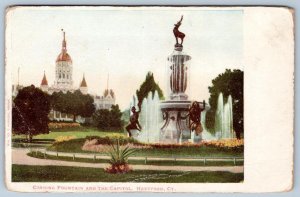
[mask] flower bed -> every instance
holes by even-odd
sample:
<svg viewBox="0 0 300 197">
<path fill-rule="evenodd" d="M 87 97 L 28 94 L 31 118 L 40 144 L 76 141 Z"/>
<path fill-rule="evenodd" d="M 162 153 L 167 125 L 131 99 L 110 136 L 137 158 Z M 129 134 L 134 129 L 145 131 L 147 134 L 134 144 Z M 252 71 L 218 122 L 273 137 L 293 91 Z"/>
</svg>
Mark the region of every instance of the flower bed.
<svg viewBox="0 0 300 197">
<path fill-rule="evenodd" d="M 116 140 L 110 139 L 107 137 L 103 138 L 99 137 L 95 138 L 88 137 L 85 142 L 81 148 L 83 151 L 102 152 L 109 152 L 110 148 L 111 150 L 111 145 L 115 143 L 113 142 L 116 142 Z M 143 144 L 138 144 L 130 143 L 130 140 L 126 141 L 123 141 L 122 145 L 120 139 L 120 146 L 122 147 L 127 146 L 131 148 L 139 149 L 148 148 L 153 148 L 149 145 Z"/>
<path fill-rule="evenodd" d="M 48 125 L 49 129 L 57 129 L 72 128 L 78 128 L 82 126 L 78 123 L 68 122 L 70 123 L 64 122 L 50 122 Z"/>
<path fill-rule="evenodd" d="M 222 147 L 233 148 L 244 146 L 244 140 L 242 139 L 219 139 L 221 140 L 205 141 L 200 144 L 202 144 L 208 146 Z"/>
<path fill-rule="evenodd" d="M 56 138 L 55 139 L 55 143 L 59 143 L 69 141 L 77 138 L 74 136 L 60 136 Z"/>
<path fill-rule="evenodd" d="M 86 140 L 92 141 L 90 140 L 94 140 L 94 144 L 103 144 L 110 145 L 114 144 L 119 140 L 120 145 L 133 144 L 138 145 L 142 145 L 142 143 L 141 143 L 136 140 L 132 138 L 125 137 L 121 135 L 114 135 L 110 136 L 103 137 L 97 136 L 88 136 L 87 135 Z"/>
<path fill-rule="evenodd" d="M 126 173 L 132 171 L 132 169 L 130 168 L 128 164 L 124 163 L 125 164 L 114 164 L 106 168 L 105 171 L 109 173 L 116 174 L 121 174 Z"/>
</svg>

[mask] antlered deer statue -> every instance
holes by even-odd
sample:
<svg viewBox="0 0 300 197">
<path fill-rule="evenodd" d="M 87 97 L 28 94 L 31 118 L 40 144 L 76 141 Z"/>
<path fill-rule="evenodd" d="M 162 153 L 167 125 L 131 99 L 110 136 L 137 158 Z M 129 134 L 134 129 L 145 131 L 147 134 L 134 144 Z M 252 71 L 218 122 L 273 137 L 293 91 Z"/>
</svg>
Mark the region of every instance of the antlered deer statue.
<svg viewBox="0 0 300 197">
<path fill-rule="evenodd" d="M 174 46 L 182 46 L 185 35 L 185 34 L 179 31 L 179 28 L 183 19 L 183 17 L 182 15 L 180 21 L 176 22 L 178 23 L 174 25 L 175 27 L 173 28 L 173 32 L 176 39 L 176 45 Z M 181 39 L 181 43 L 179 45 L 178 41 L 178 37 L 179 38 Z"/>
</svg>

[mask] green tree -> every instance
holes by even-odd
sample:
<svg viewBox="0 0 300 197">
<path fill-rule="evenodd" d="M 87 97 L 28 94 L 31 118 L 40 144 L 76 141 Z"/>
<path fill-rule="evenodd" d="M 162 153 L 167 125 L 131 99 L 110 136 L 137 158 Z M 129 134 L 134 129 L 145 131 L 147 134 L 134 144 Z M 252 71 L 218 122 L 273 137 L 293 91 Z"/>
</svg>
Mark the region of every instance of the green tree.
<svg viewBox="0 0 300 197">
<path fill-rule="evenodd" d="M 123 124 L 122 123 L 121 116 L 122 118 L 122 113 L 119 108 L 118 103 L 117 105 L 113 105 L 111 106 L 110 115 L 110 126 L 114 128 L 118 128 L 118 129 L 122 128 Z"/>
<path fill-rule="evenodd" d="M 141 108 L 142 102 L 145 97 L 147 97 L 149 92 L 152 92 L 154 94 L 155 91 L 157 91 L 160 99 L 163 100 L 164 98 L 163 92 L 162 91 L 158 84 L 155 82 L 153 74 L 154 73 L 148 72 L 145 80 L 141 85 L 139 89 L 139 90 L 136 91 L 136 93 L 138 100 L 138 106 L 140 110 Z"/>
<path fill-rule="evenodd" d="M 93 125 L 100 129 L 105 129 L 105 130 L 109 128 L 110 126 L 110 113 L 108 109 L 98 109 L 100 110 L 96 110 L 92 117 L 92 119 Z"/>
<path fill-rule="evenodd" d="M 48 115 L 50 111 L 50 100 L 49 95 L 45 93 L 41 90 L 33 85 L 31 85 L 20 90 L 13 102 L 12 117 L 12 129 L 14 134 L 23 134 L 27 135 L 30 143 L 34 135 L 37 135 L 43 133 L 49 133 L 48 123 L 49 119 L 48 120 Z"/>
<path fill-rule="evenodd" d="M 95 112 L 92 117 L 94 126 L 95 126 L 100 129 L 110 130 L 117 129 L 121 129 L 123 126 L 123 121 L 121 120 L 122 114 L 120 110 L 118 105 L 112 105 L 111 109 L 110 110 L 106 109 L 100 109 Z"/>
<path fill-rule="evenodd" d="M 239 70 L 234 70 L 226 69 L 224 73 L 220 74 L 214 79 L 212 81 L 212 86 L 208 87 L 210 95 L 209 102 L 211 108 L 206 115 L 206 125 L 210 130 L 214 127 L 216 108 L 217 110 L 217 102 L 219 94 L 222 92 L 225 100 L 223 101 L 227 102 L 228 95 L 231 95 L 233 100 L 233 128 L 236 133 L 237 138 L 240 138 L 243 132 L 244 128 L 244 122 L 243 111 L 244 107 L 243 90 L 243 71 Z"/>
<path fill-rule="evenodd" d="M 92 96 L 88 94 L 82 94 L 80 90 L 77 90 L 73 92 L 73 93 L 69 91 L 67 93 L 59 92 L 54 92 L 51 96 L 51 107 L 55 110 L 64 113 L 71 114 L 73 115 L 73 119 L 74 123 L 76 121 L 76 117 L 79 115 L 83 117 L 91 117 L 95 110 L 94 101 L 94 100 Z"/>
</svg>

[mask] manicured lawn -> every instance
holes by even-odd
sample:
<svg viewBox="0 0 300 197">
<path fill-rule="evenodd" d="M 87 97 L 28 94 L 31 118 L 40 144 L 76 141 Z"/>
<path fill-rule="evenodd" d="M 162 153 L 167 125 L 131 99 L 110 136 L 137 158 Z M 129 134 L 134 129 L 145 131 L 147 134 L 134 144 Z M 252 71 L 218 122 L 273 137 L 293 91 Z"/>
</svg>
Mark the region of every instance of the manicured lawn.
<svg viewBox="0 0 300 197">
<path fill-rule="evenodd" d="M 203 157 L 243 157 L 243 149 L 234 149 L 215 147 L 210 147 L 206 146 L 196 147 L 191 146 L 189 147 L 169 148 L 162 148 L 142 149 L 138 151 L 137 151 L 136 155 L 145 156 L 165 156 L 186 157 L 192 157 L 196 156 Z"/>
<path fill-rule="evenodd" d="M 174 156 L 181 157 L 192 157 L 196 156 L 203 157 L 243 157 L 243 147 L 235 148 L 218 147 L 200 146 L 202 147 L 194 146 L 187 146 L 189 147 L 161 148 L 143 148 L 139 149 L 135 154 L 137 156 L 157 156 L 170 157 Z M 64 142 L 48 147 L 48 150 L 63 152 L 67 152 L 88 153 L 93 153 L 90 151 L 84 151 L 81 149 L 86 139 L 75 139 L 68 141 Z M 97 152 L 100 154 L 107 154 L 107 152 Z"/>
<path fill-rule="evenodd" d="M 109 136 L 126 136 L 124 132 L 116 131 L 101 131 L 94 128 L 84 127 L 79 128 L 58 129 L 56 129 L 51 131 L 49 134 L 42 134 L 34 136 L 33 139 L 32 143 L 23 143 L 27 140 L 25 135 L 14 135 L 12 139 L 13 141 L 13 147 L 23 147 L 27 146 L 34 147 L 47 147 L 51 145 L 55 140 L 57 138 L 61 136 L 73 136 L 78 139 L 85 139 L 86 136 L 98 136 L 102 137 Z"/>
<path fill-rule="evenodd" d="M 210 172 L 206 171 L 202 172 L 189 172 L 167 171 L 136 170 L 125 174 L 108 174 L 102 169 L 89 168 L 75 167 L 53 166 L 36 166 L 16 165 L 12 165 L 12 181 L 15 182 L 157 182 L 180 183 L 190 183 L 209 182 L 213 183 L 232 182 L 242 182 L 244 178 L 243 173 L 217 172 Z"/>
<path fill-rule="evenodd" d="M 77 138 L 84 138 L 87 136 L 98 136 L 102 137 L 109 136 L 115 136 L 117 135 L 122 136 L 126 136 L 124 132 L 116 131 L 102 131 L 95 129 L 97 128 L 82 127 L 81 128 L 77 128 L 71 129 L 73 128 L 65 129 L 59 129 L 53 130 L 48 134 L 43 134 L 37 135 L 32 138 L 35 140 L 55 140 L 57 137 L 62 136 L 73 136 Z M 21 138 L 23 139 L 26 137 L 21 135 L 17 135 L 12 138 L 15 139 Z"/>
<path fill-rule="evenodd" d="M 160 160 L 148 160 L 145 164 L 145 160 L 129 160 L 129 164 L 149 165 L 170 166 L 232 166 L 234 165 L 233 161 L 211 161 L 207 160 L 204 165 L 204 161 L 188 161 Z M 77 158 L 75 157 L 73 161 L 73 157 L 60 156 L 58 157 L 51 155 L 47 155 L 46 153 L 46 159 L 56 160 L 69 161 L 81 162 L 92 163 L 108 163 L 109 159 L 96 159 L 96 160 L 89 158 Z M 35 153 L 36 152 L 31 152 L 33 153 L 28 153 L 29 156 L 37 158 L 43 159 L 45 158 L 43 153 L 39 152 Z M 245 162 L 237 160 L 239 161 L 236 161 L 236 165 L 241 166 Z"/>
<path fill-rule="evenodd" d="M 83 151 L 81 148 L 86 140 L 85 137 L 90 136 L 109 137 L 115 139 L 121 136 L 126 138 L 126 134 L 124 132 L 114 131 L 100 131 L 94 128 L 84 127 L 79 128 L 59 129 L 53 130 L 48 134 L 44 134 L 38 135 L 33 137 L 33 143 L 30 144 L 24 143 L 25 136 L 13 136 L 13 147 L 25 147 L 29 145 L 31 147 L 45 147 L 49 150 L 63 152 L 92 153 L 89 151 Z M 138 150 L 135 154 L 137 156 L 154 156 L 171 157 L 175 156 L 180 157 L 196 157 L 194 156 L 203 157 L 243 157 L 244 148 L 242 147 L 233 148 L 206 146 L 184 146 L 182 147 L 167 147 L 161 148 L 157 147 L 147 148 L 142 148 Z M 74 139 L 60 143 L 53 144 L 56 138 L 61 136 L 73 136 L 77 139 Z M 98 152 L 99 154 L 103 154 L 107 155 L 107 149 L 102 152 Z"/>
</svg>

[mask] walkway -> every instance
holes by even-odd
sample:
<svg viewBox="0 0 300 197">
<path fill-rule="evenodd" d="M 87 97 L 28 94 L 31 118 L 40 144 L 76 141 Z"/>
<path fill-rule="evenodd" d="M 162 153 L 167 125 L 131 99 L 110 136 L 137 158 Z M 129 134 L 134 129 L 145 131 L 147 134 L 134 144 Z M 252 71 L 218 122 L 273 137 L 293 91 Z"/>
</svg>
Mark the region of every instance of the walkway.
<svg viewBox="0 0 300 197">
<path fill-rule="evenodd" d="M 53 166 L 66 166 L 79 167 L 100 168 L 104 168 L 108 167 L 109 164 L 101 163 L 86 163 L 80 162 L 64 161 L 45 159 L 40 159 L 31 157 L 27 155 L 28 151 L 29 150 L 23 149 L 18 149 L 20 148 L 14 149 L 13 147 L 12 152 L 12 162 L 13 164 L 24 165 L 30 165 Z M 169 170 L 176 171 L 225 171 L 235 173 L 243 173 L 245 167 L 241 166 L 167 166 L 145 165 L 131 165 L 131 167 L 135 170 L 148 170 L 165 171 Z"/>
</svg>

